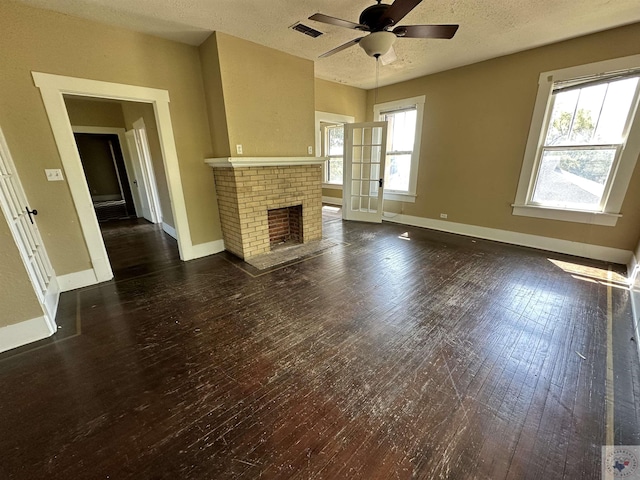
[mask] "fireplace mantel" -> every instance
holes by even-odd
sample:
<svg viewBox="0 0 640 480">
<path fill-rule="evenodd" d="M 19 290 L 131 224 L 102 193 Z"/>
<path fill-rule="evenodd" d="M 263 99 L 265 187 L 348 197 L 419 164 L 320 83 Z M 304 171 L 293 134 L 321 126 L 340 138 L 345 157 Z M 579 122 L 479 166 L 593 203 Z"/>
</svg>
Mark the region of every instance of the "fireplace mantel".
<svg viewBox="0 0 640 480">
<path fill-rule="evenodd" d="M 262 167 L 304 166 L 305 165 L 320 165 L 327 161 L 329 157 L 223 157 L 221 158 L 208 158 L 204 161 L 213 168 L 223 168 Z"/>
</svg>

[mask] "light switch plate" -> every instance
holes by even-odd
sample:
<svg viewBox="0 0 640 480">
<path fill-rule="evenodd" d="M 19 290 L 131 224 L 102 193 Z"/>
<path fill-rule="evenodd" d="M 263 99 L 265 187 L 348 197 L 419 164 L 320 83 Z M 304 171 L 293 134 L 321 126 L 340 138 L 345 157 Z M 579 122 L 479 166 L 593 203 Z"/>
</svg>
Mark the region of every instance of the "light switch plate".
<svg viewBox="0 0 640 480">
<path fill-rule="evenodd" d="M 241 144 L 237 144 L 236 146 L 237 154 L 241 155 L 242 153 L 243 155 L 243 149 Z"/>
<path fill-rule="evenodd" d="M 45 169 L 45 173 L 48 181 L 63 181 L 64 179 L 61 169 Z"/>
</svg>

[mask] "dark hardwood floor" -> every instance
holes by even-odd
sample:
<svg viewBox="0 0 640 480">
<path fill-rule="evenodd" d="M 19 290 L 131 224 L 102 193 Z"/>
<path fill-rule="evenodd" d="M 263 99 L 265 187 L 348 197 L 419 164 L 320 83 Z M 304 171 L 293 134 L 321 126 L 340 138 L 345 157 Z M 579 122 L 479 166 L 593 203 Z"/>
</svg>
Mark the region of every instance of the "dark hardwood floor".
<svg viewBox="0 0 640 480">
<path fill-rule="evenodd" d="M 324 235 L 342 242 L 322 255 L 259 276 L 248 275 L 223 254 L 184 263 L 178 260 L 176 242 L 152 225 L 136 224 L 104 231 L 116 280 L 62 295 L 58 322 L 77 332 L 0 355 L 0 449 L 0 475 L 10 479 L 291 479 L 601 479 L 601 446 L 612 428 L 615 444 L 640 444 L 638 409 L 640 370 L 632 330 L 628 292 L 614 281 L 622 279 L 622 267 L 394 224 L 373 225 L 341 222 L 338 214 L 327 212 Z M 615 424 L 607 425 L 606 380 L 608 290 L 613 321 Z"/>
</svg>

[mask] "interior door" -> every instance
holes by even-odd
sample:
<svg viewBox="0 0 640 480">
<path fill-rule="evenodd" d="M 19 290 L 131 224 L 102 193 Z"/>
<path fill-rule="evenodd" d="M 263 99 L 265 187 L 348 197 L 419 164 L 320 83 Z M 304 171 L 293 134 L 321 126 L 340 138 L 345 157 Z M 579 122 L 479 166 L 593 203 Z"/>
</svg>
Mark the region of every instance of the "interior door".
<svg viewBox="0 0 640 480">
<path fill-rule="evenodd" d="M 352 220 L 381 223 L 383 211 L 383 189 L 385 165 L 387 122 L 370 122 L 366 123 L 359 123 L 345 124 L 343 184 L 343 219 Z"/>
<path fill-rule="evenodd" d="M 138 196 L 138 203 L 140 207 L 138 214 L 150 222 L 154 222 L 153 216 L 151 210 L 149 196 L 146 189 L 146 185 L 143 172 L 134 130 L 130 130 L 125 133 L 126 139 L 134 172 L 134 177 L 131 182 L 133 185 L 132 193 L 134 197 Z"/>
<path fill-rule="evenodd" d="M 55 319 L 60 290 L 53 270 L 37 227 L 35 220 L 37 213 L 35 209 L 31 210 L 17 173 L 2 131 L 0 129 L 0 206 L 6 218 L 15 241 L 32 283 L 37 297 L 43 308 L 46 320 L 52 333 L 56 332 Z"/>
<path fill-rule="evenodd" d="M 152 218 L 151 223 L 160 223 L 162 220 L 161 210 L 152 161 L 144 120 L 141 118 L 133 122 L 133 127 L 137 149 L 143 176 L 144 183 Z"/>
</svg>

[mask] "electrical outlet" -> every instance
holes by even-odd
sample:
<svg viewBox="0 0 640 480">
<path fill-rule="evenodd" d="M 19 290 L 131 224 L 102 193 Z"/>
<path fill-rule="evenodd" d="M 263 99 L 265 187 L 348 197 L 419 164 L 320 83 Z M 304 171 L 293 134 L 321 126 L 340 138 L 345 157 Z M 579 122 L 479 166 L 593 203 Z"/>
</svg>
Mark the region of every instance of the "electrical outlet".
<svg viewBox="0 0 640 480">
<path fill-rule="evenodd" d="M 440 218 L 445 219 L 449 218 L 447 217 L 449 216 L 445 213 L 441 213 L 440 216 Z"/>
<path fill-rule="evenodd" d="M 48 181 L 63 181 L 64 179 L 61 169 L 45 169 L 45 173 Z"/>
<path fill-rule="evenodd" d="M 308 146 L 308 154 L 312 155 L 313 153 L 313 148 L 312 146 Z"/>
<path fill-rule="evenodd" d="M 242 153 L 243 155 L 243 148 L 241 144 L 237 144 L 236 146 L 237 154 L 241 155 Z"/>
</svg>

